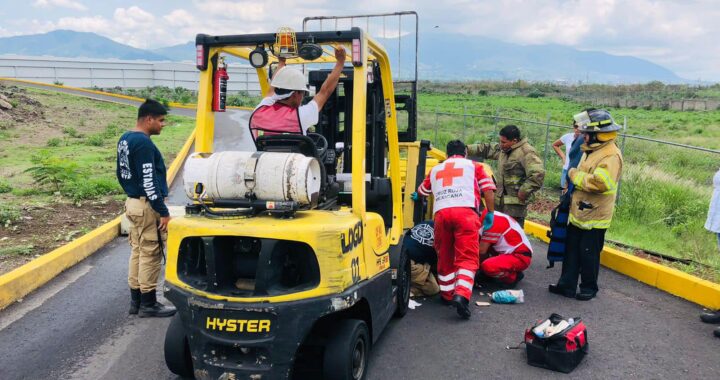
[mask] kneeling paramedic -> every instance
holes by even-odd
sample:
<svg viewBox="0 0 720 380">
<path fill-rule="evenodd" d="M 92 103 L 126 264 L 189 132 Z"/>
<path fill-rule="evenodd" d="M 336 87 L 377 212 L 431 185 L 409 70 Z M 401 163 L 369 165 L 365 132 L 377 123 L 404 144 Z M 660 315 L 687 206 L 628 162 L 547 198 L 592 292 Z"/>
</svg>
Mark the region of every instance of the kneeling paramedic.
<svg viewBox="0 0 720 380">
<path fill-rule="evenodd" d="M 299 70 L 285 66 L 285 59 L 281 58 L 276 72 L 271 82 L 269 96 L 263 98 L 250 117 L 249 124 L 253 140 L 264 134 L 307 134 L 307 130 L 319 121 L 319 113 L 330 96 L 336 90 L 345 61 L 346 53 L 343 47 L 335 47 L 336 64 L 317 93 L 309 103 L 302 105 L 303 99 L 308 90 L 307 82 L 304 74 Z"/>
<path fill-rule="evenodd" d="M 492 226 L 482 233 L 479 246 L 480 268 L 481 273 L 488 277 L 494 278 L 508 287 L 514 287 L 524 276 L 522 272 L 528 268 L 531 262 L 532 254 L 532 247 L 520 224 L 507 214 L 496 211 L 494 215 L 494 220 Z"/>
<path fill-rule="evenodd" d="M 461 140 L 454 140 L 447 143 L 447 160 L 433 168 L 418 189 L 412 196 L 413 200 L 419 200 L 418 194 L 428 196 L 432 193 L 434 197 L 433 203 L 435 248 L 438 253 L 438 280 L 442 301 L 455 306 L 459 316 L 467 320 L 471 315 L 469 304 L 472 293 L 474 278 L 479 265 L 478 255 L 480 219 L 479 212 L 481 192 L 489 211 L 483 222 L 483 229 L 491 228 L 494 205 L 494 194 L 495 186 L 491 177 L 487 175 L 480 164 L 465 158 L 468 149 Z"/>
</svg>

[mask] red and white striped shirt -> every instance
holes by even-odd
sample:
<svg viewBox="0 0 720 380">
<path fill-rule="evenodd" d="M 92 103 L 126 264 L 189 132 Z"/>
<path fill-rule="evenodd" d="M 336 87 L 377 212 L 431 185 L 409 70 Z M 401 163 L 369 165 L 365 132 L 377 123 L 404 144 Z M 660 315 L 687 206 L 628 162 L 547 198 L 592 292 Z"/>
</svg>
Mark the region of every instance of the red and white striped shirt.
<svg viewBox="0 0 720 380">
<path fill-rule="evenodd" d="M 485 231 L 481 231 L 481 237 L 480 242 L 490 244 L 493 250 L 499 254 L 524 253 L 528 253 L 532 254 L 532 246 L 522 228 L 513 218 L 508 215 L 501 212 L 495 211 L 493 224 L 491 228 Z M 484 212 L 480 220 L 484 219 L 486 212 Z"/>
</svg>

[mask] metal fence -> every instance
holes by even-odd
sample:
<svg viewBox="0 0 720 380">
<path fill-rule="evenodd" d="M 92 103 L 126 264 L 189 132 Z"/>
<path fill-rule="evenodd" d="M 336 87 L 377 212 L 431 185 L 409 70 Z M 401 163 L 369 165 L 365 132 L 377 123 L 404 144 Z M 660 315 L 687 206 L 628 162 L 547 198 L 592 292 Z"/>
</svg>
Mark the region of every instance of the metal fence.
<svg viewBox="0 0 720 380">
<path fill-rule="evenodd" d="M 134 61 L 127 60 L 47 57 L 7 55 L 0 55 L 0 77 L 23 79 L 46 83 L 62 83 L 69 86 L 87 88 L 111 88 L 116 87 L 137 89 L 156 86 L 180 87 L 195 91 L 198 87 L 198 71 L 194 63 L 162 62 Z M 257 95 L 261 92 L 255 69 L 247 65 L 232 64 L 228 69 L 229 76 L 228 93 L 246 92 L 251 95 Z"/>
<path fill-rule="evenodd" d="M 527 137 L 531 145 L 535 147 L 542 159 L 546 175 L 544 186 L 559 187 L 562 168 L 562 162 L 552 148 L 552 144 L 565 133 L 572 132 L 572 126 L 552 123 L 552 116 L 549 112 L 544 119 L 532 120 L 503 116 L 501 109 L 497 109 L 491 114 L 475 114 L 467 112 L 467 106 L 464 113 L 454 113 L 435 111 L 418 111 L 418 132 L 420 138 L 430 140 L 442 150 L 448 140 L 459 138 L 467 143 L 488 142 L 497 142 L 499 130 L 506 124 L 516 124 L 521 130 L 523 137 Z M 720 151 L 711 149 L 656 139 L 628 133 L 631 129 L 628 120 L 624 118 L 617 143 L 624 156 L 625 166 L 660 167 L 667 173 L 680 179 L 710 187 L 713 175 L 717 170 L 720 157 Z M 620 202 L 622 189 L 622 178 L 618 190 L 618 202 Z"/>
</svg>

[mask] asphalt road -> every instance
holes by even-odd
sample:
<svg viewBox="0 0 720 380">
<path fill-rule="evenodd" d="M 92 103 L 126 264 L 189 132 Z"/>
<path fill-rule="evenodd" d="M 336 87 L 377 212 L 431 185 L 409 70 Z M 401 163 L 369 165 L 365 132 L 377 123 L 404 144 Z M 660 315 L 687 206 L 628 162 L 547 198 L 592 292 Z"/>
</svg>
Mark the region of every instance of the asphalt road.
<svg viewBox="0 0 720 380">
<path fill-rule="evenodd" d="M 460 321 L 452 309 L 440 305 L 436 299 L 418 300 L 422 305 L 408 312 L 405 318 L 391 322 L 371 353 L 368 379 L 391 379 L 556 378 L 563 375 L 526 365 L 524 350 L 505 350 L 506 345 L 513 345 L 522 340 L 524 328 L 555 311 L 565 316 L 582 317 L 588 326 L 590 353 L 571 376 L 590 379 L 627 378 L 647 379 L 674 378 L 694 379 L 717 378 L 720 373 L 720 340 L 711 336 L 712 327 L 701 323 L 697 317 L 702 308 L 603 268 L 600 274 L 601 290 L 597 298 L 586 303 L 550 294 L 545 289 L 559 274 L 559 267 L 546 271 L 544 259 L 545 244 L 534 240 L 535 260 L 519 287 L 525 291 L 525 304 L 473 307 L 474 313 L 470 321 Z M 118 238 L 90 257 L 25 298 L 0 312 L 0 379 L 177 379 L 165 366 L 163 356 L 163 339 L 169 319 L 142 319 L 127 315 L 129 299 L 126 276 L 129 247 L 124 238 Z M 247 112 L 235 111 L 218 117 L 217 150 L 241 149 L 246 131 Z M 171 189 L 171 204 L 182 204 L 186 201 L 178 183 Z M 481 299 L 476 290 L 473 301 Z"/>
</svg>

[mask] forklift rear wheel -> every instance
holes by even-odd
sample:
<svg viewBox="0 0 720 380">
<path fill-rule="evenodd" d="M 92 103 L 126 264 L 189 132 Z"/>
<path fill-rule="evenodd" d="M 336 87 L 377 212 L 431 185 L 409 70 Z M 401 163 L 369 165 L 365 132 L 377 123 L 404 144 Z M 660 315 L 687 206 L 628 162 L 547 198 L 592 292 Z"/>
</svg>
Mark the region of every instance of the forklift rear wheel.
<svg viewBox="0 0 720 380">
<path fill-rule="evenodd" d="M 398 318 L 405 316 L 408 310 L 410 296 L 411 280 L 411 267 L 409 258 L 405 250 L 402 250 L 399 258 L 395 283 L 397 287 L 396 294 L 396 300 L 397 304 L 394 316 Z"/>
<path fill-rule="evenodd" d="M 194 378 L 191 356 L 187 336 L 186 336 L 180 316 L 177 314 L 173 317 L 166 333 L 164 348 L 164 354 L 167 367 L 175 374 L 185 378 Z"/>
<path fill-rule="evenodd" d="M 347 319 L 338 322 L 332 335 L 325 348 L 323 372 L 324 379 L 341 380 L 360 380 L 364 378 L 366 373 L 370 343 L 369 332 L 366 324 L 363 320 Z"/>
</svg>

